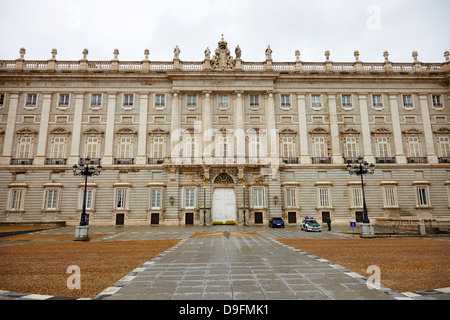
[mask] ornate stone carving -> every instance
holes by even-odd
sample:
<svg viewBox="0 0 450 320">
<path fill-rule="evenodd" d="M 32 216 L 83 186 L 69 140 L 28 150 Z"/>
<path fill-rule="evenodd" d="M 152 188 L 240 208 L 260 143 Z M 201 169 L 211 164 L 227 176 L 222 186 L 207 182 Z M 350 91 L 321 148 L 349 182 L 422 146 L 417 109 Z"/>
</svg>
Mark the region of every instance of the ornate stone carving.
<svg viewBox="0 0 450 320">
<path fill-rule="evenodd" d="M 227 46 L 227 42 L 222 38 L 220 42 L 219 40 L 218 47 L 215 51 L 215 55 L 212 57 L 211 62 L 211 66 L 213 70 L 231 70 L 235 68 L 236 63 L 232 56 L 230 55 L 230 51 Z"/>
</svg>

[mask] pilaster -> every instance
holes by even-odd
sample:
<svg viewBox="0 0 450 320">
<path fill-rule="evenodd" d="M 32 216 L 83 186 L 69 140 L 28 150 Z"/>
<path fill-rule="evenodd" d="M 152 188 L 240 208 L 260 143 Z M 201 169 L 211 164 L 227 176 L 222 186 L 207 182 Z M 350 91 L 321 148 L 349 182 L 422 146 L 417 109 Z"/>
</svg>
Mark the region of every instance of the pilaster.
<svg viewBox="0 0 450 320">
<path fill-rule="evenodd" d="M 172 160 L 179 157 L 179 150 L 177 150 L 177 146 L 179 142 L 181 133 L 180 130 L 180 113 L 179 100 L 178 96 L 180 91 L 174 91 L 172 92 L 171 115 L 171 154 Z"/>
<path fill-rule="evenodd" d="M 419 97 L 420 104 L 422 116 L 423 126 L 425 138 L 426 151 L 429 163 L 438 163 L 438 159 L 435 151 L 433 139 L 433 135 L 431 126 L 429 110 L 428 103 L 427 95 L 421 94 Z"/>
<path fill-rule="evenodd" d="M 113 165 L 113 151 L 114 139 L 115 117 L 116 102 L 117 94 L 115 93 L 108 93 L 107 116 L 107 120 L 105 136 L 105 148 L 104 154 L 102 160 L 102 165 Z"/>
<path fill-rule="evenodd" d="M 364 159 L 369 163 L 376 163 L 372 152 L 372 143 L 369 123 L 367 103 L 367 98 L 366 94 L 359 94 L 359 102 L 361 121 L 361 128 L 363 144 Z"/>
<path fill-rule="evenodd" d="M 48 134 L 48 130 L 50 110 L 52 97 L 52 93 L 44 93 L 43 96 L 42 108 L 40 125 L 39 130 L 39 134 L 37 148 L 37 152 L 33 162 L 34 165 L 44 165 L 46 160 L 46 154 Z"/>
<path fill-rule="evenodd" d="M 403 164 L 407 162 L 403 147 L 402 134 L 400 124 L 398 108 L 398 94 L 390 94 L 389 97 L 391 113 L 393 129 L 393 132 L 395 149 L 396 163 Z"/>
<path fill-rule="evenodd" d="M 149 95 L 141 92 L 140 97 L 140 105 L 139 120 L 138 143 L 138 150 L 136 160 L 136 164 L 146 164 L 147 162 L 146 152 L 147 144 L 147 121 L 148 107 Z"/>
<path fill-rule="evenodd" d="M 82 118 L 84 99 L 84 94 L 80 93 L 75 95 L 75 105 L 73 125 L 72 131 L 72 135 L 71 152 L 68 161 L 68 165 L 78 164 L 80 155 L 80 150 L 81 128 Z"/>
<path fill-rule="evenodd" d="M 331 145 L 332 151 L 331 157 L 332 159 L 332 163 L 337 164 L 343 163 L 343 159 L 342 155 L 340 151 L 339 130 L 338 129 L 337 114 L 336 99 L 335 94 L 329 94 L 328 97 L 329 106 L 330 122 Z"/>
<path fill-rule="evenodd" d="M 9 165 L 10 161 L 12 157 L 12 149 L 15 130 L 17 110 L 19 98 L 20 95 L 17 93 L 11 93 L 10 96 L 10 100 L 8 108 L 8 114 L 6 128 L 4 137 L 4 141 L 3 154 L 0 160 L 0 164 L 5 165 Z"/>
<path fill-rule="evenodd" d="M 311 159 L 309 155 L 308 144 L 308 137 L 306 117 L 306 103 L 304 94 L 297 94 L 298 109 L 299 117 L 299 130 L 300 152 L 300 164 L 311 164 Z"/>
</svg>

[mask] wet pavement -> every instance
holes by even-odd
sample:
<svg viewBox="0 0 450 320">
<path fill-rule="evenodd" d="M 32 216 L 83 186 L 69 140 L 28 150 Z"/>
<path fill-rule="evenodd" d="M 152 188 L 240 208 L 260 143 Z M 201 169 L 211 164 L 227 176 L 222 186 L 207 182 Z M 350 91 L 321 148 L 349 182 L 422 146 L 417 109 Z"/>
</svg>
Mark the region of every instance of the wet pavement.
<svg viewBox="0 0 450 320">
<path fill-rule="evenodd" d="M 366 278 L 332 262 L 280 243 L 276 238 L 314 238 L 341 239 L 358 237 L 350 227 L 333 227 L 333 231 L 313 232 L 300 231 L 299 227 L 288 227 L 281 229 L 274 229 L 267 227 L 214 226 L 210 227 L 197 226 L 157 227 L 130 226 L 120 227 L 93 227 L 89 228 L 91 234 L 106 234 L 106 236 L 92 241 L 119 241 L 165 239 L 182 239 L 178 244 L 143 264 L 98 295 L 92 300 L 294 300 L 448 300 L 450 296 L 450 288 L 446 288 L 424 292 L 399 293 L 385 287 L 375 288 L 368 287 Z M 0 300 L 17 299 L 49 299 L 56 298 L 51 296 L 23 295 L 0 290 Z M 42 234 L 51 233 L 74 233 L 74 227 L 66 227 L 37 232 Z"/>
</svg>

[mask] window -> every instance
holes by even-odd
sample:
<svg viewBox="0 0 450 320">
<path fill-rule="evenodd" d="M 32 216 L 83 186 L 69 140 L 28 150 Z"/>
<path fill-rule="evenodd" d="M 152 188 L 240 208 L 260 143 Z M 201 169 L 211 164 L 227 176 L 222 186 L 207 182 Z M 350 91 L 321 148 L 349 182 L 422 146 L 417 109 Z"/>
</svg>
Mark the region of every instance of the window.
<svg viewBox="0 0 450 320">
<path fill-rule="evenodd" d="M 217 140 L 217 156 L 220 157 L 226 157 L 230 156 L 230 139 L 227 137 L 218 137 Z"/>
<path fill-rule="evenodd" d="M 266 193 L 266 188 L 262 187 L 260 188 L 253 188 L 252 193 L 252 197 L 253 207 L 256 208 L 262 208 L 267 206 Z"/>
<path fill-rule="evenodd" d="M 3 106 L 4 105 L 4 101 L 5 95 L 4 94 L 0 94 L 0 106 Z"/>
<path fill-rule="evenodd" d="M 164 137 L 154 137 L 153 140 L 153 158 L 164 158 Z"/>
<path fill-rule="evenodd" d="M 161 209 L 162 191 L 162 189 L 151 189 L 151 203 L 150 208 L 153 209 Z"/>
<path fill-rule="evenodd" d="M 165 95 L 157 94 L 156 94 L 155 99 L 155 107 L 159 107 L 160 108 L 165 107 Z"/>
<path fill-rule="evenodd" d="M 29 107 L 35 107 L 37 104 L 37 94 L 29 94 L 27 95 L 26 106 Z"/>
<path fill-rule="evenodd" d="M 250 156 L 253 157 L 259 157 L 261 154 L 261 147 L 260 138 L 257 136 L 251 136 L 250 139 Z"/>
<path fill-rule="evenodd" d="M 126 207 L 126 196 L 127 190 L 125 189 L 118 189 L 116 190 L 115 207 L 117 209 L 125 209 Z"/>
<path fill-rule="evenodd" d="M 281 106 L 284 107 L 289 107 L 290 105 L 290 96 L 288 95 L 281 95 L 280 100 L 281 98 Z"/>
<path fill-rule="evenodd" d="M 397 207 L 397 196 L 396 187 L 394 186 L 384 186 L 383 189 L 383 194 L 384 206 L 387 207 Z"/>
<path fill-rule="evenodd" d="M 326 148 L 325 137 L 314 137 L 313 141 L 314 145 L 314 156 L 317 157 L 327 157 L 327 152 Z"/>
<path fill-rule="evenodd" d="M 194 188 L 185 188 L 184 191 L 184 207 L 190 209 L 195 208 L 195 199 L 196 189 Z"/>
<path fill-rule="evenodd" d="M 259 106 L 259 96 L 257 95 L 250 95 L 250 106 L 256 107 L 254 106 Z"/>
<path fill-rule="evenodd" d="M 102 95 L 100 94 L 93 94 L 92 97 L 91 106 L 94 107 L 101 107 L 102 101 Z"/>
<path fill-rule="evenodd" d="M 346 155 L 346 157 L 358 157 L 358 153 L 359 153 L 357 149 L 357 141 L 356 137 L 346 137 L 345 141 L 346 145 L 346 151 L 345 149 Z"/>
<path fill-rule="evenodd" d="M 285 190 L 286 194 L 285 203 L 286 207 L 291 208 L 297 207 L 297 198 L 296 196 L 297 192 L 297 188 L 286 188 Z"/>
<path fill-rule="evenodd" d="M 373 107 L 378 107 L 378 108 L 382 107 L 382 102 L 381 95 L 373 95 L 372 97 Z"/>
<path fill-rule="evenodd" d="M 98 158 L 98 148 L 99 138 L 97 137 L 88 137 L 86 141 L 86 158 L 88 157 L 92 159 L 94 158 Z"/>
<path fill-rule="evenodd" d="M 23 199 L 24 193 L 23 189 L 12 189 L 11 192 L 10 205 L 9 209 L 12 210 L 22 210 L 23 208 Z"/>
<path fill-rule="evenodd" d="M 282 148 L 283 157 L 294 157 L 294 150 L 293 137 L 283 137 L 282 140 Z"/>
<path fill-rule="evenodd" d="M 93 210 L 94 208 L 94 192 L 96 192 L 92 189 L 87 189 L 86 192 L 86 210 Z M 84 192 L 84 188 L 80 190 L 79 199 L 79 209 L 82 209 L 83 205 Z"/>
<path fill-rule="evenodd" d="M 53 147 L 52 154 L 52 158 L 58 158 L 60 159 L 65 157 L 65 145 L 66 141 L 65 137 L 55 137 L 53 141 Z"/>
<path fill-rule="evenodd" d="M 351 96 L 352 95 L 343 95 L 342 98 L 342 107 L 352 107 Z"/>
<path fill-rule="evenodd" d="M 418 186 L 416 188 L 416 192 L 417 200 L 416 202 L 418 207 L 429 207 L 430 205 L 428 189 L 428 186 Z"/>
<path fill-rule="evenodd" d="M 312 107 L 321 107 L 320 95 L 312 95 L 311 97 L 311 101 Z"/>
<path fill-rule="evenodd" d="M 195 107 L 197 104 L 197 96 L 195 95 L 188 95 L 187 98 L 187 106 L 190 107 Z"/>
<path fill-rule="evenodd" d="M 433 95 L 432 98 L 433 103 L 433 107 L 438 107 L 438 108 L 442 107 L 441 99 L 439 95 Z"/>
<path fill-rule="evenodd" d="M 30 137 L 21 137 L 19 141 L 19 145 L 18 149 L 17 158 L 22 159 L 28 159 L 32 158 L 31 152 L 32 138 Z"/>
<path fill-rule="evenodd" d="M 412 100 L 411 95 L 404 95 L 403 98 L 403 106 L 406 108 L 411 108 L 413 107 L 412 102 Z"/>
<path fill-rule="evenodd" d="M 133 102 L 134 98 L 133 94 L 125 94 L 124 97 L 123 106 L 126 107 L 131 107 L 133 106 Z"/>
<path fill-rule="evenodd" d="M 132 158 L 132 138 L 130 137 L 120 137 L 119 144 L 119 158 Z"/>
<path fill-rule="evenodd" d="M 358 208 L 359 208 L 363 207 L 363 203 L 362 188 L 358 187 L 352 187 L 351 190 L 351 207 Z"/>
<path fill-rule="evenodd" d="M 330 188 L 328 187 L 320 187 L 317 189 L 318 197 L 318 206 L 319 208 L 330 207 Z"/>
<path fill-rule="evenodd" d="M 60 94 L 59 99 L 59 106 L 64 107 L 68 107 L 69 105 L 69 99 L 70 95 L 68 94 Z"/>
<path fill-rule="evenodd" d="M 388 138 L 386 137 L 377 137 L 377 156 L 380 157 L 390 157 L 389 145 Z"/>
<path fill-rule="evenodd" d="M 439 137 L 439 142 L 440 156 L 443 157 L 450 157 L 450 138 L 448 137 Z"/>
<path fill-rule="evenodd" d="M 420 147 L 419 138 L 417 137 L 408 137 L 409 156 L 412 157 L 420 157 Z"/>
<path fill-rule="evenodd" d="M 184 156 L 188 158 L 191 158 L 196 156 L 197 140 L 195 137 L 187 136 L 185 138 L 185 145 Z"/>
<path fill-rule="evenodd" d="M 219 107 L 227 107 L 228 105 L 228 96 L 226 95 L 219 95 L 219 99 L 218 103 Z"/>
<path fill-rule="evenodd" d="M 59 190 L 57 189 L 49 189 L 47 190 L 46 190 L 45 209 L 48 210 L 54 210 L 58 209 L 58 200 Z"/>
</svg>

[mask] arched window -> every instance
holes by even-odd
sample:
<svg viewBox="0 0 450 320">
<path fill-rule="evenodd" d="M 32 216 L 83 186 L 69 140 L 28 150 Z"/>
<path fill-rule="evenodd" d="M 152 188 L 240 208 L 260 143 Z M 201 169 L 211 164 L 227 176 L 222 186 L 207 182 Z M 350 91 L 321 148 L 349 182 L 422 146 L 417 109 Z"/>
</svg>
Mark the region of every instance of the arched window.
<svg viewBox="0 0 450 320">
<path fill-rule="evenodd" d="M 231 176 L 225 173 L 222 173 L 215 178 L 214 183 L 226 184 L 230 184 L 234 183 L 234 182 Z"/>
</svg>

